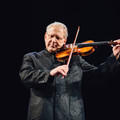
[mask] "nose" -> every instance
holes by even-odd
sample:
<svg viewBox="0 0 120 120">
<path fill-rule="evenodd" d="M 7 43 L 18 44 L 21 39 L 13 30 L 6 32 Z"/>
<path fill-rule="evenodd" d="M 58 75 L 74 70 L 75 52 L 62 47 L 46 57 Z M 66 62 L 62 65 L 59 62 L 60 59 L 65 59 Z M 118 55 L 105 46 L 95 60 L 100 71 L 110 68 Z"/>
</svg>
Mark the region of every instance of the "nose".
<svg viewBox="0 0 120 120">
<path fill-rule="evenodd" d="M 56 42 L 56 37 L 55 36 L 52 38 L 52 42 Z"/>
</svg>

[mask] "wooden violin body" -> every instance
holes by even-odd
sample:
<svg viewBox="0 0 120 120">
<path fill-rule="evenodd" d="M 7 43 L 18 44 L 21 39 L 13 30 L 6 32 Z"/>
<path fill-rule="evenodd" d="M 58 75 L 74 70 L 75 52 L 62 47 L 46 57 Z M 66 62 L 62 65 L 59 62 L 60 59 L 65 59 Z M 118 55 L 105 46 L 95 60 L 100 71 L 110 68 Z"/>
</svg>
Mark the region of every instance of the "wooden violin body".
<svg viewBox="0 0 120 120">
<path fill-rule="evenodd" d="M 89 40 L 78 44 L 74 46 L 72 56 L 76 55 L 80 54 L 79 55 L 83 56 L 87 56 L 91 54 L 95 51 L 95 47 L 99 45 L 116 45 L 117 43 L 116 42 L 108 41 L 98 42 L 94 42 L 93 40 Z M 72 48 L 72 44 L 66 44 L 63 48 L 62 50 L 57 53 L 56 52 L 56 57 L 58 61 L 63 62 L 67 60 L 68 60 L 68 58 L 70 54 Z"/>
</svg>

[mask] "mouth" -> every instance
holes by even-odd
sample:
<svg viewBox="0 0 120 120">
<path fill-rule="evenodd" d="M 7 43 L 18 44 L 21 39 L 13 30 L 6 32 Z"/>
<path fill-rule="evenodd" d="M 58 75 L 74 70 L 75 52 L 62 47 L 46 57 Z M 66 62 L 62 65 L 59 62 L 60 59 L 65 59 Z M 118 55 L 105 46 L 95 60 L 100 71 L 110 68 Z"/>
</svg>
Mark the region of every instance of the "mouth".
<svg viewBox="0 0 120 120">
<path fill-rule="evenodd" d="M 54 45 L 50 44 L 49 46 L 53 48 L 57 48 L 58 46 L 59 45 Z"/>
</svg>

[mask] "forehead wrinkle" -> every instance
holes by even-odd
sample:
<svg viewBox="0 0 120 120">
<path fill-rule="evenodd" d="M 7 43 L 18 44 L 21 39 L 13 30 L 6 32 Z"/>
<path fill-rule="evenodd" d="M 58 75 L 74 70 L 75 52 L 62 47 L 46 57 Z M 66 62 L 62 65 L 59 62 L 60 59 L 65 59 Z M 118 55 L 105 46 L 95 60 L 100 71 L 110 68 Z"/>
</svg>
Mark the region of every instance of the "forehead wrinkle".
<svg viewBox="0 0 120 120">
<path fill-rule="evenodd" d="M 64 34 L 63 29 L 59 28 L 61 29 L 59 29 L 52 27 L 51 27 L 48 32 L 48 34 L 54 35 L 58 35 L 64 37 Z"/>
</svg>

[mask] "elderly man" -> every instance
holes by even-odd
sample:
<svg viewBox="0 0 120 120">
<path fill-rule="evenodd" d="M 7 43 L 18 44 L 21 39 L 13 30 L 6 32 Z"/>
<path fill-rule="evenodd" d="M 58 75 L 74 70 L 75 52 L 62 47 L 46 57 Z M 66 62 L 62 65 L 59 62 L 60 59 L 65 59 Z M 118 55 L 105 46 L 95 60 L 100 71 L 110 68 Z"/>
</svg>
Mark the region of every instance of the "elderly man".
<svg viewBox="0 0 120 120">
<path fill-rule="evenodd" d="M 120 52 L 120 40 L 116 40 L 117 45 L 113 47 L 113 53 L 107 60 L 107 61 L 97 67 L 91 65 L 87 62 L 79 55 L 73 56 L 71 59 L 69 66 L 62 62 L 57 61 L 56 56 L 55 58 L 55 53 L 61 50 L 61 49 L 66 43 L 68 35 L 68 31 L 66 26 L 62 23 L 58 22 L 54 22 L 47 26 L 45 36 L 45 43 L 46 49 L 39 52 L 34 52 L 28 53 L 24 55 L 23 62 L 19 73 L 22 81 L 26 86 L 30 88 L 30 99 L 28 113 L 28 120 L 85 120 L 84 110 L 83 99 L 82 100 L 81 85 L 82 77 L 83 75 L 87 75 L 88 79 L 88 81 L 90 77 L 94 79 L 95 80 L 99 78 L 100 79 L 107 77 L 108 74 L 112 74 L 113 73 L 119 68 L 120 68 L 120 58 L 119 60 Z M 65 75 L 64 79 L 61 77 Z"/>
</svg>

